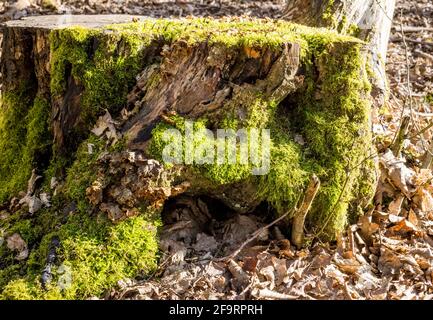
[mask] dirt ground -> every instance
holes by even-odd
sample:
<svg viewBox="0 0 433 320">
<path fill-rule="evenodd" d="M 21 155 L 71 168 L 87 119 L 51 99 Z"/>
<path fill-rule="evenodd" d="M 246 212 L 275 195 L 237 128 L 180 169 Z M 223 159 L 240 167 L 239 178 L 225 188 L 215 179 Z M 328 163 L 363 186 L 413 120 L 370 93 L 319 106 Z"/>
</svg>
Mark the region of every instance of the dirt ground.
<svg viewBox="0 0 433 320">
<path fill-rule="evenodd" d="M 161 234 L 161 249 L 164 253 L 158 270 L 149 279 L 124 279 L 104 297 L 94 297 L 109 299 L 414 299 L 433 299 L 433 176 L 426 159 L 433 150 L 431 143 L 433 134 L 433 11 L 432 0 L 400 0 L 397 5 L 387 61 L 390 90 L 389 102 L 381 108 L 373 111 L 373 129 L 381 171 L 381 176 L 374 201 L 376 206 L 354 225 L 350 226 L 335 244 L 314 243 L 309 249 L 296 250 L 277 228 L 264 229 L 252 244 L 231 259 L 223 261 L 217 258 L 230 255 L 255 232 L 266 224 L 259 215 L 237 215 L 226 212 L 211 213 L 216 210 L 227 210 L 222 207 L 212 207 L 200 199 L 183 199 L 184 205 L 167 206 L 164 216 L 165 227 Z M 56 13 L 123 13 L 155 16 L 204 16 L 247 15 L 261 17 L 278 18 L 285 1 L 180 1 L 145 1 L 95 0 L 41 1 L 19 0 L 0 3 L 0 21 L 19 18 L 26 15 Z M 395 157 L 389 149 L 404 115 L 410 116 L 409 130 L 401 157 Z M 191 217 L 209 213 L 218 215 L 211 231 L 205 230 Z"/>
</svg>

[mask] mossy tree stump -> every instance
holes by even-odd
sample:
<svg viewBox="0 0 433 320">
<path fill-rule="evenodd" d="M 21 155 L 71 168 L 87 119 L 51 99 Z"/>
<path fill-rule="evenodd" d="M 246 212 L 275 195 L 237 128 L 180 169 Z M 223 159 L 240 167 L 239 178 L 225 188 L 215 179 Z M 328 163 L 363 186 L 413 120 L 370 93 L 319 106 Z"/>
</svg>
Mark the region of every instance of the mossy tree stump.
<svg viewBox="0 0 433 320">
<path fill-rule="evenodd" d="M 280 21 L 188 19 L 184 20 L 157 20 L 124 16 L 85 16 L 69 18 L 68 25 L 58 25 L 60 17 L 48 16 L 9 22 L 4 25 L 2 68 L 2 110 L 0 126 L 0 178 L 3 182 L 0 191 L 1 202 L 9 200 L 25 187 L 33 168 L 42 176 L 42 190 L 54 176 L 64 183 L 55 196 L 57 211 L 74 203 L 75 209 L 88 219 L 102 215 L 111 219 L 103 224 L 118 236 L 133 223 L 129 221 L 161 207 L 166 199 L 180 194 L 205 195 L 218 199 L 237 212 L 249 212 L 265 201 L 279 215 L 291 210 L 302 195 L 312 175 L 317 175 L 322 183 L 307 220 L 308 228 L 322 238 L 332 238 L 345 227 L 349 217 L 367 205 L 371 197 L 375 178 L 369 120 L 371 100 L 369 83 L 366 71 L 366 54 L 363 42 L 325 29 L 314 29 Z M 183 133 L 187 130 L 185 120 L 194 121 L 193 128 L 224 129 L 270 129 L 270 171 L 261 175 L 252 174 L 253 165 L 238 162 L 229 164 L 162 164 L 165 129 L 176 129 Z M 70 219 L 62 217 L 61 222 L 60 243 L 69 243 L 61 250 L 63 258 L 70 259 L 74 270 L 81 268 L 73 259 L 75 247 L 70 244 L 79 237 L 79 224 L 68 225 Z M 91 132 L 98 120 L 108 110 L 118 131 L 109 142 Z M 42 233 L 32 244 L 42 261 L 50 238 Z M 69 297 L 90 294 L 82 278 L 80 286 L 69 292 Z M 149 267 L 139 259 L 141 265 L 135 268 L 125 263 L 129 276 Z M 114 282 L 114 276 L 91 289 L 99 290 Z M 45 228 L 45 233 L 58 231 L 59 225 Z M 32 271 L 44 266 L 33 261 Z M 86 265 L 87 272 L 96 272 L 92 265 Z M 111 246 L 122 246 L 116 240 Z"/>
</svg>

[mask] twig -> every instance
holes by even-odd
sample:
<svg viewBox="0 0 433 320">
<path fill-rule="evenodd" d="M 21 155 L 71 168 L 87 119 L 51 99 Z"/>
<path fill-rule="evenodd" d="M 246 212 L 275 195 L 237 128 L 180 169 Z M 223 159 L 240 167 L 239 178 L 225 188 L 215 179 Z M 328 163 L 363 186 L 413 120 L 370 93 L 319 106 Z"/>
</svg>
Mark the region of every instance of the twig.
<svg viewBox="0 0 433 320">
<path fill-rule="evenodd" d="M 405 36 L 403 24 L 401 22 L 400 26 L 402 38 L 403 43 L 405 51 L 406 67 L 407 88 L 409 95 L 409 101 L 410 111 L 412 115 L 413 109 L 413 100 L 411 87 L 410 72 L 409 53 L 408 47 Z M 403 15 L 401 10 L 401 16 Z"/>
<path fill-rule="evenodd" d="M 433 127 L 433 122 L 430 122 L 427 126 L 422 129 L 409 137 L 409 139 L 411 139 L 416 138 L 416 137 L 421 135 L 427 131 L 431 128 Z M 433 117 L 433 114 L 432 115 Z"/>
<path fill-rule="evenodd" d="M 304 225 L 306 216 L 310 209 L 313 201 L 315 198 L 320 187 L 320 181 L 316 175 L 313 175 L 308 186 L 301 204 L 299 208 L 296 212 L 293 219 L 291 240 L 294 245 L 299 249 L 303 246 L 304 233 Z"/>
<path fill-rule="evenodd" d="M 431 32 L 433 31 L 433 27 L 425 27 L 407 26 L 401 26 L 400 29 L 401 31 L 409 33 L 413 33 L 422 31 L 426 31 Z M 397 28 L 395 27 L 392 28 L 395 30 L 397 30 Z"/>
<path fill-rule="evenodd" d="M 428 41 L 418 40 L 410 38 L 406 38 L 406 41 L 409 42 L 422 45 L 425 46 L 429 46 L 433 47 L 433 42 Z M 391 40 L 391 42 L 401 42 L 402 40 L 402 38 L 400 37 L 392 37 Z"/>
<path fill-rule="evenodd" d="M 430 169 L 433 161 L 433 143 L 430 143 L 430 144 L 429 148 L 432 150 L 426 150 L 424 157 L 424 159 L 422 165 L 422 169 Z"/>
<path fill-rule="evenodd" d="M 228 256 L 216 259 L 214 260 L 217 261 L 226 261 L 234 259 L 245 247 L 247 245 L 258 237 L 263 232 L 284 219 L 293 213 L 294 209 L 288 211 L 284 214 L 272 222 L 254 232 L 250 238 L 243 242 L 239 248 L 231 254 Z"/>
<path fill-rule="evenodd" d="M 410 114 L 412 118 L 413 125 L 415 129 L 419 130 L 417 122 L 416 123 L 415 118 L 413 115 L 413 96 L 411 88 L 410 72 L 409 53 L 408 46 L 406 41 L 405 32 L 406 31 L 410 30 L 411 29 L 404 28 L 402 23 L 400 23 L 400 31 L 402 36 L 402 40 L 404 45 L 406 62 L 406 72 L 407 90 L 409 94 L 409 100 Z M 425 150 L 427 155 L 426 158 L 429 158 L 433 156 L 433 155 L 429 149 L 430 148 L 425 146 L 425 141 L 422 136 L 420 136 L 422 145 L 424 150 Z M 406 100 L 402 112 L 403 115 L 406 105 Z M 433 30 L 433 28 L 423 28 L 422 30 L 430 29 Z M 403 15 L 403 11 L 400 12 L 401 18 Z M 418 30 L 420 30 L 419 27 Z"/>
<path fill-rule="evenodd" d="M 422 57 L 430 60 L 433 61 L 433 55 L 429 54 L 426 53 L 420 50 L 416 49 L 415 48 L 414 53 Z"/>
<path fill-rule="evenodd" d="M 402 119 L 400 127 L 398 131 L 398 133 L 391 147 L 392 153 L 393 151 L 394 156 L 399 157 L 400 154 L 403 147 L 403 143 L 407 135 L 410 121 L 410 116 L 406 115 L 405 114 Z"/>
</svg>

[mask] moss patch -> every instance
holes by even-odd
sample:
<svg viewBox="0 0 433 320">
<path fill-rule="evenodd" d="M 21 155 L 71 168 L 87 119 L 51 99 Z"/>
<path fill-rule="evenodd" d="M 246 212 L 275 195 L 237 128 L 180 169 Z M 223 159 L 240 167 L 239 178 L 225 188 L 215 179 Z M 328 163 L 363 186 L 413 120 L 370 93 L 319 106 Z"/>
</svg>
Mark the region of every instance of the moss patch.
<svg viewBox="0 0 433 320">
<path fill-rule="evenodd" d="M 33 250 L 27 262 L 17 264 L 10 252 L 2 245 L 3 254 L 2 259 L 9 255 L 9 261 L 0 273 L 1 294 L 0 298 L 7 299 L 75 299 L 84 298 L 94 295 L 99 296 L 119 280 L 147 274 L 156 267 L 158 246 L 157 241 L 157 228 L 160 224 L 158 216 L 145 214 L 131 218 L 118 224 L 113 224 L 103 215 L 93 211 L 85 197 L 85 189 L 96 177 L 96 158 L 104 149 L 100 141 L 93 137 L 83 143 L 77 154 L 77 159 L 68 171 L 68 177 L 61 196 L 54 199 L 53 208 L 41 210 L 33 218 L 25 219 L 12 217 L 1 223 L 10 235 L 17 231 Z M 41 277 L 54 236 L 61 242 L 57 250 L 56 264 L 52 266 L 52 279 L 46 289 L 42 288 Z M 94 153 L 87 154 L 87 142 L 95 145 Z M 70 209 L 66 211 L 62 208 L 68 203 Z M 57 213 L 62 210 L 62 214 Z"/>
<path fill-rule="evenodd" d="M 12 92 L 4 93 L 1 98 L 0 105 L 1 110 L 0 117 L 0 181 L 2 181 L 0 188 L 0 203 L 2 203 L 18 192 L 26 189 L 27 181 L 31 174 L 32 169 L 38 167 L 49 154 L 51 147 L 51 138 L 48 127 L 49 111 L 49 103 L 44 99 L 37 97 L 33 100 L 28 96 L 26 89 L 23 89 L 19 92 Z"/>
<path fill-rule="evenodd" d="M 51 31 L 50 38 L 52 57 L 51 92 L 54 99 L 64 96 L 69 77 L 73 78 L 77 85 L 82 87 L 83 92 L 80 103 L 80 116 L 81 124 L 74 128 L 74 132 L 69 134 L 76 135 L 80 141 L 87 135 L 89 129 L 99 116 L 107 110 L 116 115 L 126 104 L 126 98 L 129 91 L 135 83 L 135 76 L 146 66 L 145 49 L 149 47 L 147 42 L 148 36 L 144 34 L 140 36 L 132 37 L 123 32 L 105 32 L 100 30 L 86 29 L 78 27 Z"/>
</svg>

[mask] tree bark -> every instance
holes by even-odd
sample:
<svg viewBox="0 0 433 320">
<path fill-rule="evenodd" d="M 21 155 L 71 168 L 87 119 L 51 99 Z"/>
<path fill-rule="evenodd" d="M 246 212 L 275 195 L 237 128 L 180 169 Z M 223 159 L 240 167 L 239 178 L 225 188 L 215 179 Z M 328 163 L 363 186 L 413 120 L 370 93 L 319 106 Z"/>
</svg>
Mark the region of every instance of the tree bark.
<svg viewBox="0 0 433 320">
<path fill-rule="evenodd" d="M 386 77 L 385 67 L 388 43 L 390 35 L 396 0 L 288 0 L 287 6 L 283 13 L 282 18 L 298 23 L 314 27 L 322 27 L 339 30 L 339 32 L 352 34 L 367 42 L 371 57 L 370 65 L 375 77 L 371 79 L 374 85 L 373 97 L 374 97 L 377 105 L 382 105 L 386 97 L 388 88 Z"/>
</svg>

